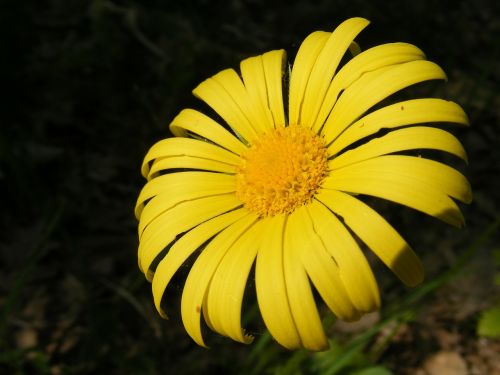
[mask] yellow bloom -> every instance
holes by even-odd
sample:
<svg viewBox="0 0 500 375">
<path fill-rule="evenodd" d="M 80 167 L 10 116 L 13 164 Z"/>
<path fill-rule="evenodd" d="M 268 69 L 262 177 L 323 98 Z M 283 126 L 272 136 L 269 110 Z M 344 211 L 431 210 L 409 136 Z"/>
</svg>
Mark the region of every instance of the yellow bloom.
<svg viewBox="0 0 500 375">
<path fill-rule="evenodd" d="M 456 170 L 442 163 L 424 158 L 399 154 L 405 150 L 432 149 L 447 152 L 466 161 L 466 154 L 460 142 L 447 131 L 420 124 L 442 122 L 468 125 L 467 115 L 456 103 L 434 98 L 412 99 L 373 109 L 380 102 L 399 90 L 420 82 L 447 78 L 440 67 L 426 60 L 421 50 L 407 43 L 387 43 L 361 52 L 353 40 L 370 22 L 361 18 L 351 18 L 331 32 L 315 31 L 302 43 L 289 73 L 289 85 L 282 87 L 286 70 L 284 50 L 276 50 L 241 61 L 240 74 L 231 69 L 225 70 L 201 83 L 192 93 L 217 112 L 223 120 L 223 125 L 194 109 L 184 109 L 169 126 L 176 137 L 159 141 L 147 153 L 141 171 L 148 181 L 139 195 L 135 213 L 139 221 L 139 267 L 152 284 L 155 306 L 164 317 L 161 305 L 164 291 L 177 270 L 196 250 L 201 249 L 185 282 L 181 304 L 182 320 L 189 335 L 200 345 L 205 345 L 201 332 L 201 313 L 211 330 L 246 344 L 252 340 L 241 327 L 241 306 L 246 283 L 254 263 L 257 300 L 263 320 L 273 337 L 286 348 L 325 349 L 328 345 L 313 294 L 312 285 L 338 318 L 350 321 L 379 308 L 380 298 L 377 283 L 353 233 L 385 263 L 406 285 L 415 286 L 424 279 L 422 265 L 412 249 L 387 221 L 359 199 L 359 195 L 375 196 L 408 206 L 456 226 L 463 226 L 463 217 L 454 200 L 471 202 L 470 187 L 465 177 Z M 358 53 L 341 67 L 340 63 L 349 49 Z M 380 135 L 382 128 L 390 131 Z"/>
</svg>

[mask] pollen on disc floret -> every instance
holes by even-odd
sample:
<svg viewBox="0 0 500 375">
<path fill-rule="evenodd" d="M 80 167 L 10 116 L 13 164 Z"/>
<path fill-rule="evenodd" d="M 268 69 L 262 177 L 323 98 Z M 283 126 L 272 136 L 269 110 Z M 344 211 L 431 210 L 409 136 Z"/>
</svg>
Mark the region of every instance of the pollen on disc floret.
<svg viewBox="0 0 500 375">
<path fill-rule="evenodd" d="M 310 201 L 316 192 L 327 172 L 327 151 L 323 139 L 307 128 L 296 125 L 285 127 L 280 127 L 260 137 L 241 155 L 242 163 L 237 170 L 237 179 L 236 194 L 248 209 L 261 217 L 272 216 L 282 213 L 290 213 L 296 208 Z"/>
</svg>

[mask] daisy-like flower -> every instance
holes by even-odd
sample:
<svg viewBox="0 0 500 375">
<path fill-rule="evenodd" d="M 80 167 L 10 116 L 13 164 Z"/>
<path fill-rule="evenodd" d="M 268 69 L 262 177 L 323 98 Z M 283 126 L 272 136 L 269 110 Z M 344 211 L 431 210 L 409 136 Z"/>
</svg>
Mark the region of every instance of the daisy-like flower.
<svg viewBox="0 0 500 375">
<path fill-rule="evenodd" d="M 152 284 L 154 302 L 161 315 L 166 316 L 161 306 L 165 290 L 175 273 L 192 254 L 198 254 L 186 279 L 181 300 L 182 321 L 189 335 L 200 345 L 205 345 L 201 330 L 201 314 L 211 330 L 240 342 L 249 343 L 252 339 L 240 325 L 243 295 L 253 264 L 257 301 L 264 323 L 277 342 L 287 348 L 326 349 L 328 345 L 312 288 L 340 320 L 352 321 L 380 307 L 380 298 L 377 283 L 358 243 L 364 242 L 406 286 L 414 286 L 422 282 L 424 273 L 421 262 L 409 245 L 387 221 L 359 198 L 364 195 L 378 197 L 410 207 L 458 227 L 465 222 L 455 201 L 471 202 L 471 191 L 467 179 L 454 168 L 434 160 L 400 153 L 407 150 L 432 149 L 452 154 L 466 161 L 466 154 L 460 142 L 446 130 L 422 124 L 441 122 L 468 125 L 467 115 L 456 103 L 434 98 L 422 98 L 402 101 L 386 106 L 376 105 L 394 93 L 416 83 L 447 78 L 439 66 L 427 60 L 420 49 L 407 43 L 388 43 L 360 52 L 354 39 L 370 22 L 361 18 L 351 18 L 331 32 L 318 31 L 309 35 L 300 46 L 288 76 L 284 50 L 276 50 L 241 61 L 240 74 L 232 69 L 224 70 L 203 82 L 192 92 L 223 118 L 218 122 L 194 109 L 183 109 L 169 126 L 175 137 L 159 141 L 147 152 L 141 171 L 148 181 L 141 192 L 136 205 L 140 243 L 138 253 L 139 267 Z M 341 66 L 350 49 L 355 56 Z"/>
</svg>

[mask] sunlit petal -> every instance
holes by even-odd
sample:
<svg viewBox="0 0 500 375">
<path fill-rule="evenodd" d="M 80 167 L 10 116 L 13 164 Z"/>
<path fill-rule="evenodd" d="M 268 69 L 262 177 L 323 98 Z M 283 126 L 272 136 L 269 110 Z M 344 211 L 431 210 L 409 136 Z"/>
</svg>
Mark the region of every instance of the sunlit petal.
<svg viewBox="0 0 500 375">
<path fill-rule="evenodd" d="M 201 253 L 192 267 L 187 278 L 183 291 L 181 302 L 181 309 L 182 319 L 186 330 L 193 340 L 203 347 L 205 344 L 201 332 L 200 320 L 201 316 L 202 304 L 210 282 L 217 267 L 228 250 L 242 234 L 245 231 L 254 223 L 257 218 L 253 215 L 248 215 L 243 218 L 235 222 L 225 229 L 212 240 Z"/>
<path fill-rule="evenodd" d="M 172 157 L 156 159 L 152 164 L 148 176 L 150 178 L 164 171 L 176 169 L 183 169 L 202 170 L 225 173 L 236 174 L 236 166 L 231 165 L 214 160 L 194 157 L 190 156 L 176 156 Z"/>
<path fill-rule="evenodd" d="M 260 244 L 255 240 L 260 238 L 259 234 L 263 228 L 262 222 L 260 221 L 247 230 L 234 244 L 228 251 L 221 261 L 211 281 L 208 292 L 207 305 L 207 312 L 211 324 L 214 330 L 237 341 L 244 343 L 249 343 L 254 339 L 250 336 L 245 334 L 241 326 L 241 310 L 244 292 L 249 273 L 257 255 Z"/>
<path fill-rule="evenodd" d="M 164 317 L 167 317 L 161 306 L 162 298 L 169 283 L 173 276 L 181 266 L 188 258 L 192 254 L 204 244 L 222 230 L 241 218 L 248 215 L 247 209 L 238 209 L 218 216 L 206 221 L 192 229 L 182 236 L 169 250 L 165 256 L 159 263 L 155 271 L 152 282 L 152 289 L 155 306 L 159 313 Z"/>
<path fill-rule="evenodd" d="M 303 242 L 297 241 L 304 238 L 300 236 L 301 225 L 300 220 L 296 215 L 300 215 L 300 211 L 296 210 L 290 216 L 286 226 L 284 238 L 283 262 L 286 290 L 291 312 L 303 347 L 314 351 L 323 350 L 329 346 L 322 325 L 306 271 L 302 262 L 302 252 L 301 246 L 305 246 Z"/>
<path fill-rule="evenodd" d="M 404 43 L 389 43 L 376 46 L 358 54 L 344 65 L 334 77 L 329 87 L 318 115 L 312 128 L 317 131 L 320 130 L 342 91 L 358 79 L 365 73 L 384 67 L 396 64 L 422 59 L 425 57 L 422 51 L 418 48 L 410 44 Z"/>
<path fill-rule="evenodd" d="M 246 148 L 246 146 L 227 130 L 211 118 L 198 111 L 191 109 L 184 109 L 176 116 L 169 126 L 172 133 L 177 137 L 185 137 L 190 135 L 194 135 L 200 137 L 216 144 L 238 155 L 240 155 Z"/>
<path fill-rule="evenodd" d="M 150 149 L 143 160 L 142 169 L 142 173 L 144 177 L 149 178 L 153 177 L 149 172 L 150 164 L 156 159 L 160 159 L 172 157 L 187 156 L 211 160 L 230 165 L 237 166 L 240 162 L 240 158 L 235 154 L 215 145 L 199 140 L 187 138 L 170 138 L 159 141 Z"/>
<path fill-rule="evenodd" d="M 449 196 L 468 202 L 471 198 L 470 186 L 465 178 L 460 173 L 444 164 L 421 158 L 397 155 L 389 155 L 379 157 L 361 162 L 333 171 L 329 177 L 324 180 L 322 187 L 330 189 L 334 189 L 352 193 L 372 195 L 399 203 L 423 212 L 458 227 L 464 225 L 464 219 L 457 205 Z"/>
<path fill-rule="evenodd" d="M 331 34 L 326 32 L 318 31 L 309 35 L 302 43 L 295 58 L 291 72 L 289 94 L 289 125 L 298 125 L 300 122 L 300 114 L 305 91 L 311 72 L 312 67 L 326 42 Z"/>
<path fill-rule="evenodd" d="M 421 263 L 419 259 L 410 247 L 391 225 L 372 209 L 357 199 L 347 194 L 338 191 L 324 189 L 317 195 L 317 199 L 323 203 L 330 209 L 337 214 L 342 217 L 344 221 L 359 238 L 406 284 L 410 286 L 415 286 L 422 282 L 424 275 L 424 271 Z"/>
<path fill-rule="evenodd" d="M 394 93 L 402 89 L 411 85 L 429 80 L 438 79 L 445 79 L 446 75 L 440 67 L 434 63 L 423 60 L 418 60 L 378 69 L 374 71 L 366 73 L 346 89 L 342 94 L 333 108 L 322 130 L 327 144 L 331 143 L 332 141 L 365 112 L 377 103 Z"/>
<path fill-rule="evenodd" d="M 318 114 L 319 109 L 322 104 L 332 78 L 335 73 L 342 58 L 345 54 L 354 38 L 369 24 L 368 20 L 357 17 L 348 19 L 342 23 L 332 32 L 318 56 L 312 67 L 304 94 L 300 117 L 300 124 L 303 126 L 312 126 Z"/>
<path fill-rule="evenodd" d="M 399 129 L 391 132 L 384 136 L 372 140 L 354 149 L 348 151 L 330 160 L 329 165 L 330 170 L 338 169 L 346 166 L 352 164 L 382 155 L 408 150 L 421 149 L 432 149 L 447 152 L 467 161 L 466 153 L 462 145 L 457 138 L 448 132 L 438 128 L 416 126 L 414 127 Z"/>
<path fill-rule="evenodd" d="M 258 252 L 256 263 L 255 277 L 257 297 L 258 303 L 262 317 L 268 329 L 276 341 L 286 348 L 291 349 L 296 349 L 302 346 L 299 334 L 293 318 L 285 281 L 283 240 L 286 218 L 282 215 L 278 215 L 267 219 L 263 219 L 263 230 L 260 247 L 263 250 Z"/>
<path fill-rule="evenodd" d="M 148 182 L 141 191 L 135 208 L 136 216 L 139 220 L 138 230 L 140 235 L 149 222 L 165 211 L 182 202 L 199 198 L 224 194 L 234 192 L 235 188 L 235 181 L 234 176 L 217 173 L 190 171 L 164 175 L 158 177 Z M 144 204 L 148 201 L 150 202 L 144 208 Z"/>
<path fill-rule="evenodd" d="M 298 251 L 300 252 L 300 259 L 304 266 L 309 278 L 329 308 L 340 319 L 348 321 L 357 320 L 361 315 L 357 310 L 353 304 L 340 277 L 340 269 L 338 264 L 334 258 L 326 250 L 326 246 L 314 228 L 313 223 L 309 214 L 308 207 L 304 206 L 296 210 L 289 220 L 289 225 L 290 231 L 295 231 L 292 235 Z"/>
<path fill-rule="evenodd" d="M 269 130 L 274 128 L 274 123 L 273 116 L 269 107 L 268 96 L 268 85 L 272 85 L 274 82 L 267 82 L 263 61 L 263 55 L 249 57 L 240 63 L 240 68 L 243 81 L 249 96 L 258 110 L 262 112 L 262 125 Z M 280 86 L 281 84 L 281 75 L 280 77 Z"/>
<path fill-rule="evenodd" d="M 415 99 L 401 102 L 381 108 L 362 117 L 345 130 L 328 148 L 330 155 L 334 155 L 347 146 L 363 138 L 376 133 L 381 129 L 395 128 L 407 125 L 431 122 L 444 122 L 455 123 L 461 125 L 468 125 L 468 120 L 467 116 L 461 107 L 453 102 L 447 101 L 440 99 L 427 98 L 423 99 Z"/>
<path fill-rule="evenodd" d="M 364 312 L 370 312 L 380 308 L 380 296 L 376 280 L 366 259 L 358 245 L 352 236 L 336 216 L 322 204 L 315 200 L 307 207 L 313 224 L 314 230 L 320 238 L 327 251 L 333 258 L 338 266 L 339 274 L 345 289 L 357 310 Z"/>
<path fill-rule="evenodd" d="M 263 64 L 264 68 L 267 87 L 268 99 L 269 107 L 272 113 L 275 127 L 286 126 L 283 100 L 282 79 L 285 67 L 286 52 L 283 50 L 274 51 L 268 52 L 262 55 Z"/>
<path fill-rule="evenodd" d="M 260 129 L 256 127 L 256 124 L 252 124 L 249 114 L 246 114 L 240 106 L 239 95 L 247 95 L 243 84 L 233 69 L 227 69 L 204 81 L 193 90 L 194 95 L 205 102 L 217 112 L 227 123 L 231 127 L 238 137 L 242 138 L 247 144 L 257 138 Z M 228 91 L 228 87 L 233 87 L 238 91 L 235 93 Z"/>
<path fill-rule="evenodd" d="M 232 194 L 209 197 L 184 202 L 179 204 L 155 218 L 144 230 L 141 237 L 138 252 L 138 257 L 140 269 L 145 273 L 148 280 L 151 280 L 153 272 L 150 268 L 153 262 L 163 249 L 168 245 L 180 234 L 207 220 L 237 207 L 241 205 L 240 201 Z"/>
</svg>

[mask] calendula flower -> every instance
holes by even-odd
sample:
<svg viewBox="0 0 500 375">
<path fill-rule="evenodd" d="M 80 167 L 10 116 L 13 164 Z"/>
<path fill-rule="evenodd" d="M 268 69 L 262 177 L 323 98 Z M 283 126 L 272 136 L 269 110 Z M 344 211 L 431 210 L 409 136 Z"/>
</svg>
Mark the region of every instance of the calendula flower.
<svg viewBox="0 0 500 375">
<path fill-rule="evenodd" d="M 141 171 L 148 181 L 139 195 L 135 213 L 139 221 L 139 267 L 152 284 L 155 307 L 165 317 L 161 305 L 165 290 L 177 270 L 193 253 L 198 254 L 185 281 L 181 304 L 182 320 L 189 335 L 200 345 L 205 345 L 201 330 L 201 315 L 212 330 L 240 342 L 249 343 L 252 339 L 241 326 L 241 311 L 244 291 L 253 265 L 257 300 L 264 323 L 276 341 L 288 349 L 324 350 L 328 346 L 312 288 L 340 320 L 352 321 L 380 307 L 380 298 L 377 283 L 357 239 L 371 249 L 408 287 L 420 284 L 424 274 L 421 262 L 409 245 L 387 221 L 360 199 L 364 195 L 378 197 L 410 207 L 458 227 L 463 225 L 464 219 L 455 201 L 471 202 L 471 190 L 466 178 L 454 168 L 436 161 L 400 152 L 418 149 L 432 149 L 446 152 L 466 161 L 466 153 L 458 140 L 447 131 L 424 124 L 440 122 L 468 125 L 467 115 L 456 103 L 434 98 L 418 98 L 384 106 L 378 104 L 400 90 L 417 83 L 447 78 L 439 66 L 427 60 L 420 49 L 407 43 L 387 43 L 360 52 L 354 39 L 370 22 L 361 18 L 351 18 L 331 32 L 316 31 L 303 41 L 288 74 L 284 50 L 276 50 L 241 61 L 240 74 L 232 69 L 225 70 L 202 82 L 192 93 L 212 108 L 222 118 L 218 122 L 196 110 L 184 108 L 169 126 L 175 137 L 159 141 L 147 152 Z M 356 55 L 341 66 L 349 50 Z"/>
</svg>

